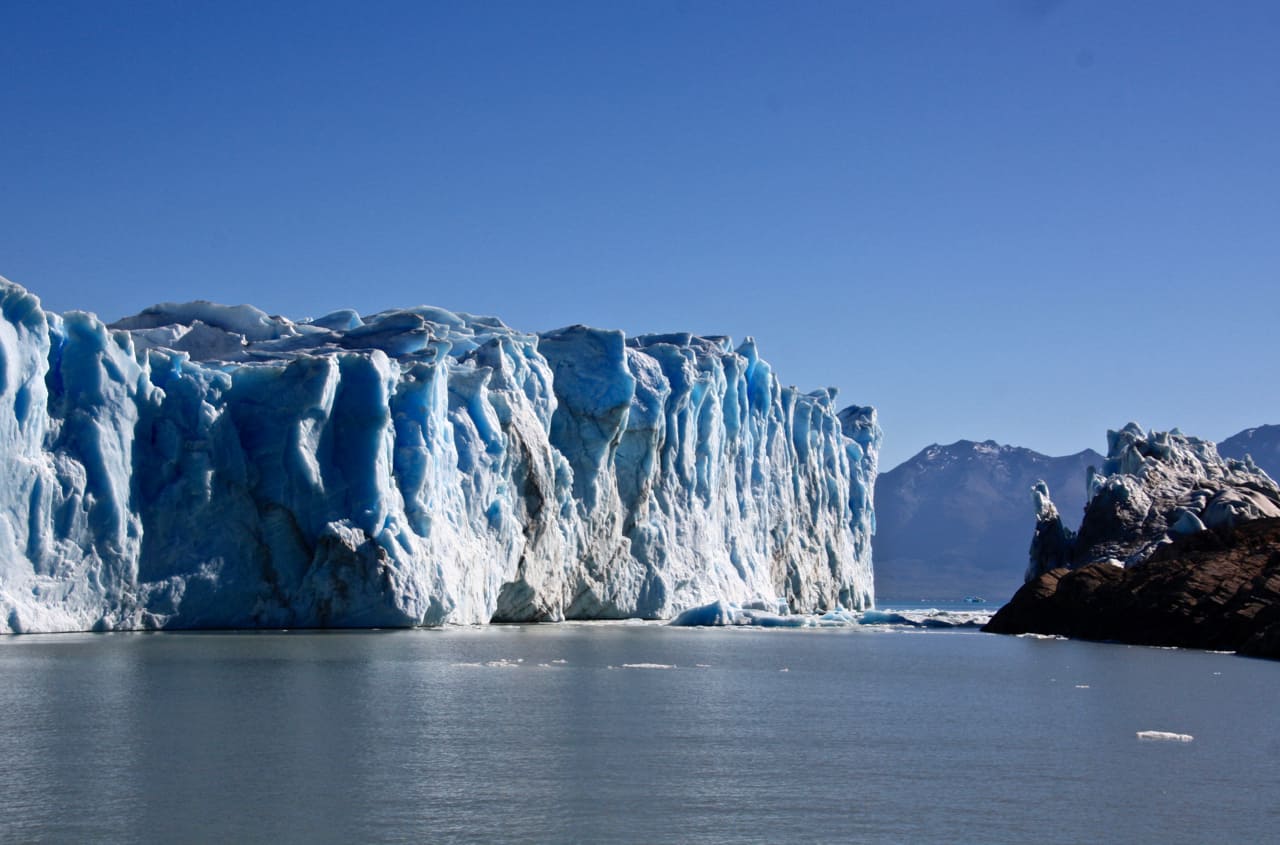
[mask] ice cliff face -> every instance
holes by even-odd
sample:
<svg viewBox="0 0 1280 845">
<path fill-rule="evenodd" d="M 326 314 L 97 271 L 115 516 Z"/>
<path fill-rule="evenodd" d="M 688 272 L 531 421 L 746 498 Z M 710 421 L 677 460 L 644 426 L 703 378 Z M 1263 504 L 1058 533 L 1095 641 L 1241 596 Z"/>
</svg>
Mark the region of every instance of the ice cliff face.
<svg viewBox="0 0 1280 845">
<path fill-rule="evenodd" d="M 1089 498 L 1078 534 L 1065 527 L 1043 481 L 1032 490 L 1037 520 L 1026 578 L 1028 582 L 1059 566 L 1073 569 L 1095 563 L 1110 562 L 1127 567 L 1146 561 L 1155 551 L 1181 537 L 1209 529 L 1229 529 L 1259 518 L 1280 517 L 1280 488 L 1250 460 L 1222 459 L 1213 443 L 1184 435 L 1180 431 L 1147 432 L 1132 422 L 1119 431 L 1108 431 L 1108 455 L 1100 472 L 1090 468 L 1088 479 Z"/>
<path fill-rule="evenodd" d="M 682 334 L 638 337 L 577 326 L 541 335 L 516 332 L 497 320 L 423 307 L 362 316 L 348 310 L 297 323 L 244 306 L 161 305 L 110 326 L 85 313 L 51 314 L 26 290 L 0 278 L 0 631 L 283 626 L 398 626 L 576 618 L 664 617 L 711 601 L 773 601 L 806 612 L 871 605 L 872 500 L 880 433 L 872 408 L 835 409 L 833 390 L 804 394 L 780 384 L 750 339 L 735 349 L 727 338 Z"/>
</svg>

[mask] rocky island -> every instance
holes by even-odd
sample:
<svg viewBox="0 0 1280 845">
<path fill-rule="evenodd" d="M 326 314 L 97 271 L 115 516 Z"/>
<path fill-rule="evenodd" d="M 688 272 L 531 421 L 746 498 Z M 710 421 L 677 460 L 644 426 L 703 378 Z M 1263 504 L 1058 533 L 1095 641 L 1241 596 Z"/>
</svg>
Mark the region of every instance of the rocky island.
<svg viewBox="0 0 1280 845">
<path fill-rule="evenodd" d="M 1250 460 L 1222 459 L 1213 443 L 1177 432 L 1147 432 L 1133 423 L 1108 435 L 1108 456 L 1101 471 L 1089 470 L 1089 500 L 1078 532 L 1066 528 L 1043 483 L 1033 489 L 1037 520 L 1025 584 L 983 629 L 994 633 L 1038 633 L 1140 644 L 1227 650 L 1280 659 L 1280 487 Z"/>
</svg>

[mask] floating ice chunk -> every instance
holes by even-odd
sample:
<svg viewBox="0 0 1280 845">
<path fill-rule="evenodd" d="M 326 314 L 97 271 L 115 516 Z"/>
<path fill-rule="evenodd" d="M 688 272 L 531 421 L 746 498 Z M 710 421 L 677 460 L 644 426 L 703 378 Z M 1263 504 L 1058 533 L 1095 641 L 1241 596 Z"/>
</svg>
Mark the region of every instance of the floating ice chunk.
<svg viewBox="0 0 1280 845">
<path fill-rule="evenodd" d="M 1138 731 L 1136 734 L 1137 739 L 1141 741 L 1160 741 L 1190 743 L 1195 738 L 1191 735 L 1171 732 L 1149 730 L 1145 731 Z"/>
<path fill-rule="evenodd" d="M 828 626 L 831 625 L 850 625 L 858 623 L 859 619 L 857 614 L 839 607 L 838 609 L 820 615 L 817 620 L 820 625 Z"/>
<path fill-rule="evenodd" d="M 698 607 L 691 608 L 679 614 L 670 624 L 674 626 L 691 627 L 710 627 L 734 625 L 739 611 L 724 601 L 717 601 L 712 603 Z"/>
<path fill-rule="evenodd" d="M 865 625 L 909 625 L 913 624 L 909 619 L 898 613 L 889 612 L 877 610 L 866 610 L 858 618 L 859 623 Z"/>
<path fill-rule="evenodd" d="M 814 623 L 811 618 L 803 616 L 784 616 L 767 612 L 751 610 L 743 610 L 735 624 L 769 628 L 792 628 L 811 627 Z"/>
</svg>

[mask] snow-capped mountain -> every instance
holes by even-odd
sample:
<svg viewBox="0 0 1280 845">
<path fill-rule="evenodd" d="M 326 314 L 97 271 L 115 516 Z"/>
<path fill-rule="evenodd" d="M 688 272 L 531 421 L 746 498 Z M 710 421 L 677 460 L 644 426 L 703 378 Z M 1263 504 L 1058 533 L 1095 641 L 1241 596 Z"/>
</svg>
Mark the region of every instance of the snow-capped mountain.
<svg viewBox="0 0 1280 845">
<path fill-rule="evenodd" d="M 1064 457 L 1051 457 L 1020 447 L 962 440 L 946 446 L 932 445 L 892 470 L 881 474 L 876 485 L 875 575 L 880 598 L 940 600 L 978 594 L 992 601 L 1004 601 L 1019 587 L 1026 564 L 1029 538 L 1027 526 L 1032 513 L 1031 488 L 1038 480 L 1048 480 L 1065 513 L 1080 515 L 1084 506 L 1088 466 L 1102 464 L 1103 457 L 1092 449 Z"/>
</svg>

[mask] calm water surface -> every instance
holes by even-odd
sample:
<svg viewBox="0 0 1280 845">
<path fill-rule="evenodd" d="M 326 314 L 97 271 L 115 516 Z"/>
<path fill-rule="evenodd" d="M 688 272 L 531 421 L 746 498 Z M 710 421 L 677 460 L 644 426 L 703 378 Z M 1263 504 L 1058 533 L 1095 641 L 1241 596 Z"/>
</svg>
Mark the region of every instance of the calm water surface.
<svg viewBox="0 0 1280 845">
<path fill-rule="evenodd" d="M 551 625 L 438 631 L 68 635 L 0 638 L 0 842 L 448 842 L 452 841 L 765 842 L 1276 842 L 1280 828 L 1280 664 L 1215 654 L 1001 637 L 967 632 L 916 633 L 879 630 L 688 630 L 649 625 Z M 1134 733 L 1148 729 L 1194 734 L 1190 744 L 1138 742 Z"/>
</svg>

